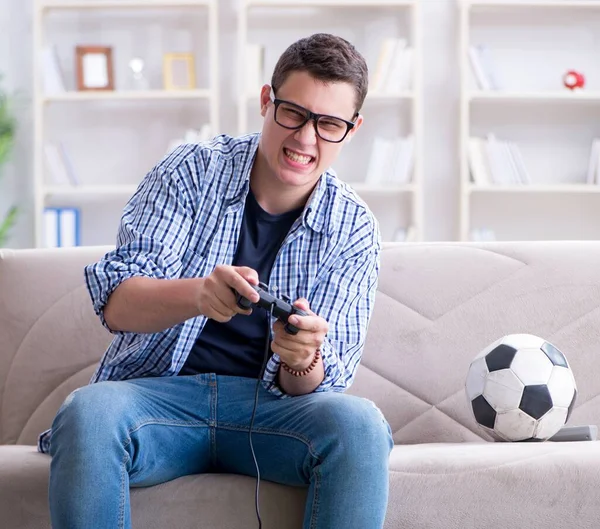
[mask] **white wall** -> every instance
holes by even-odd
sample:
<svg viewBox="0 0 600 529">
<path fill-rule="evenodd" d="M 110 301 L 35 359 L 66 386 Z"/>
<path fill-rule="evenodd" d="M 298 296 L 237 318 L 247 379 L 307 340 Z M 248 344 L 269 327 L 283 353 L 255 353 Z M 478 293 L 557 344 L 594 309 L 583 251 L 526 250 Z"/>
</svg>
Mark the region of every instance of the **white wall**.
<svg viewBox="0 0 600 529">
<path fill-rule="evenodd" d="M 422 0 L 424 49 L 424 104 L 425 130 L 424 169 L 425 191 L 425 239 L 430 240 L 451 240 L 457 238 L 458 196 L 458 114 L 459 106 L 456 43 L 457 14 L 455 0 Z M 32 81 L 32 0 L 0 0 L 0 70 L 5 76 L 4 88 L 19 93 L 16 106 L 19 129 L 12 163 L 7 167 L 0 185 L 0 215 L 15 201 L 21 205 L 22 213 L 10 243 L 11 247 L 30 247 L 33 243 L 31 213 L 33 192 L 31 183 L 33 166 L 32 145 L 33 131 L 31 99 Z M 221 58 L 220 79 L 222 90 L 220 116 L 221 132 L 236 134 L 236 102 L 231 99 L 231 91 L 226 89 L 235 82 L 235 73 L 224 65 L 235 64 L 236 23 L 235 0 L 220 0 L 219 5 Z M 157 152 L 157 159 L 164 154 Z"/>
</svg>

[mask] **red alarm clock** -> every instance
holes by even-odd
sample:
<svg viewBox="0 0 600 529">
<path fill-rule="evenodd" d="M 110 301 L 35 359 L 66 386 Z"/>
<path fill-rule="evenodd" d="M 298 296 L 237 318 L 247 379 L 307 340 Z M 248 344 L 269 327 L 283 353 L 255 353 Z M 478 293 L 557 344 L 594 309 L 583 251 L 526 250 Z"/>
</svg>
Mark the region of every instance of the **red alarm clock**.
<svg viewBox="0 0 600 529">
<path fill-rule="evenodd" d="M 563 82 L 564 86 L 571 90 L 580 89 L 584 87 L 585 83 L 585 78 L 583 74 L 574 70 L 569 70 L 564 74 L 563 78 Z"/>
</svg>

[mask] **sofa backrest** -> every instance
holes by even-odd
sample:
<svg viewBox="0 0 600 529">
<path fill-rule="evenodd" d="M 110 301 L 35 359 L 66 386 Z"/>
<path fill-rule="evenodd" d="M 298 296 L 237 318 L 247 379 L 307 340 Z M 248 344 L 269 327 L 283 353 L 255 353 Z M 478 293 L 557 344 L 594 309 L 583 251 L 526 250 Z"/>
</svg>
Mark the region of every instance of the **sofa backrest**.
<svg viewBox="0 0 600 529">
<path fill-rule="evenodd" d="M 100 258 L 108 248 L 92 247 L 62 249 L 0 250 L 0 444 L 35 444 L 39 433 L 48 428 L 62 402 L 71 391 L 88 383 L 98 361 L 111 339 L 110 333 L 104 329 L 94 313 L 85 284 L 83 269 L 85 265 Z"/>
<path fill-rule="evenodd" d="M 370 398 L 382 409 L 391 426 L 397 443 L 474 441 L 482 439 L 471 418 L 463 388 L 469 363 L 481 349 L 504 334 L 521 333 L 535 334 L 549 340 L 565 353 L 575 373 L 579 394 L 570 424 L 600 424 L 600 242 L 428 243 L 392 244 L 384 247 L 379 287 L 363 360 L 350 393 Z M 60 404 L 72 390 L 87 383 L 111 338 L 94 314 L 84 283 L 83 266 L 100 258 L 108 247 L 84 247 L 72 249 L 0 251 L 0 444 L 35 444 L 38 433 L 49 427 Z"/>
<path fill-rule="evenodd" d="M 600 241 L 551 241 L 553 242 L 417 243 L 387 246 L 384 251 L 376 304 L 359 373 L 349 392 L 371 398 L 379 405 L 391 426 L 397 443 L 478 441 L 483 437 L 471 416 L 464 388 L 468 368 L 474 357 L 488 345 L 507 334 L 523 333 L 536 335 L 552 343 L 564 353 L 572 368 L 578 388 L 578 397 L 568 425 L 600 425 Z"/>
</svg>

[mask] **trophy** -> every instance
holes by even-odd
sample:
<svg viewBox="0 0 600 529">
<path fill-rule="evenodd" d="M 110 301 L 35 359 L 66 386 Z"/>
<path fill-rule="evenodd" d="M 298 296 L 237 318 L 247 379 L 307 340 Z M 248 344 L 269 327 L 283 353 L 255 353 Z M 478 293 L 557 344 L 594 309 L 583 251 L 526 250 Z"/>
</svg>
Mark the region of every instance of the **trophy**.
<svg viewBox="0 0 600 529">
<path fill-rule="evenodd" d="M 129 67 L 132 73 L 132 88 L 135 90 L 149 90 L 149 84 L 148 80 L 145 76 L 144 71 L 144 61 L 140 58 L 132 58 L 129 62 Z"/>
</svg>

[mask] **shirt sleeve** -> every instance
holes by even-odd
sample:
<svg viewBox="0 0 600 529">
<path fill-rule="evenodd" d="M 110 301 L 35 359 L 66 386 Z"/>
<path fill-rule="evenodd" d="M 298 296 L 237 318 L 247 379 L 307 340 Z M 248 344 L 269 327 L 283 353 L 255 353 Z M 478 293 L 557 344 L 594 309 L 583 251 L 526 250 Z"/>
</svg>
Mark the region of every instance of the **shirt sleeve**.
<svg viewBox="0 0 600 529">
<path fill-rule="evenodd" d="M 358 227 L 354 229 L 343 252 L 337 260 L 333 268 L 316 286 L 309 301 L 313 311 L 328 321 L 329 330 L 321 349 L 325 373 L 325 378 L 315 391 L 345 391 L 352 383 L 363 352 L 366 335 L 374 304 L 380 266 L 381 239 L 377 222 L 370 213 L 366 213 Z"/>
<path fill-rule="evenodd" d="M 104 318 L 103 311 L 110 295 L 123 281 L 135 276 L 142 276 L 161 279 L 178 277 L 182 268 L 182 256 L 186 248 L 193 216 L 188 185 L 193 180 L 187 171 L 186 164 L 176 164 L 174 169 L 169 168 L 176 156 L 181 154 L 182 147 L 149 172 L 125 207 L 120 223 L 115 250 L 110 251 L 99 261 L 85 267 L 86 284 L 96 313 L 108 330 L 116 334 L 123 334 L 109 328 Z"/>
</svg>

